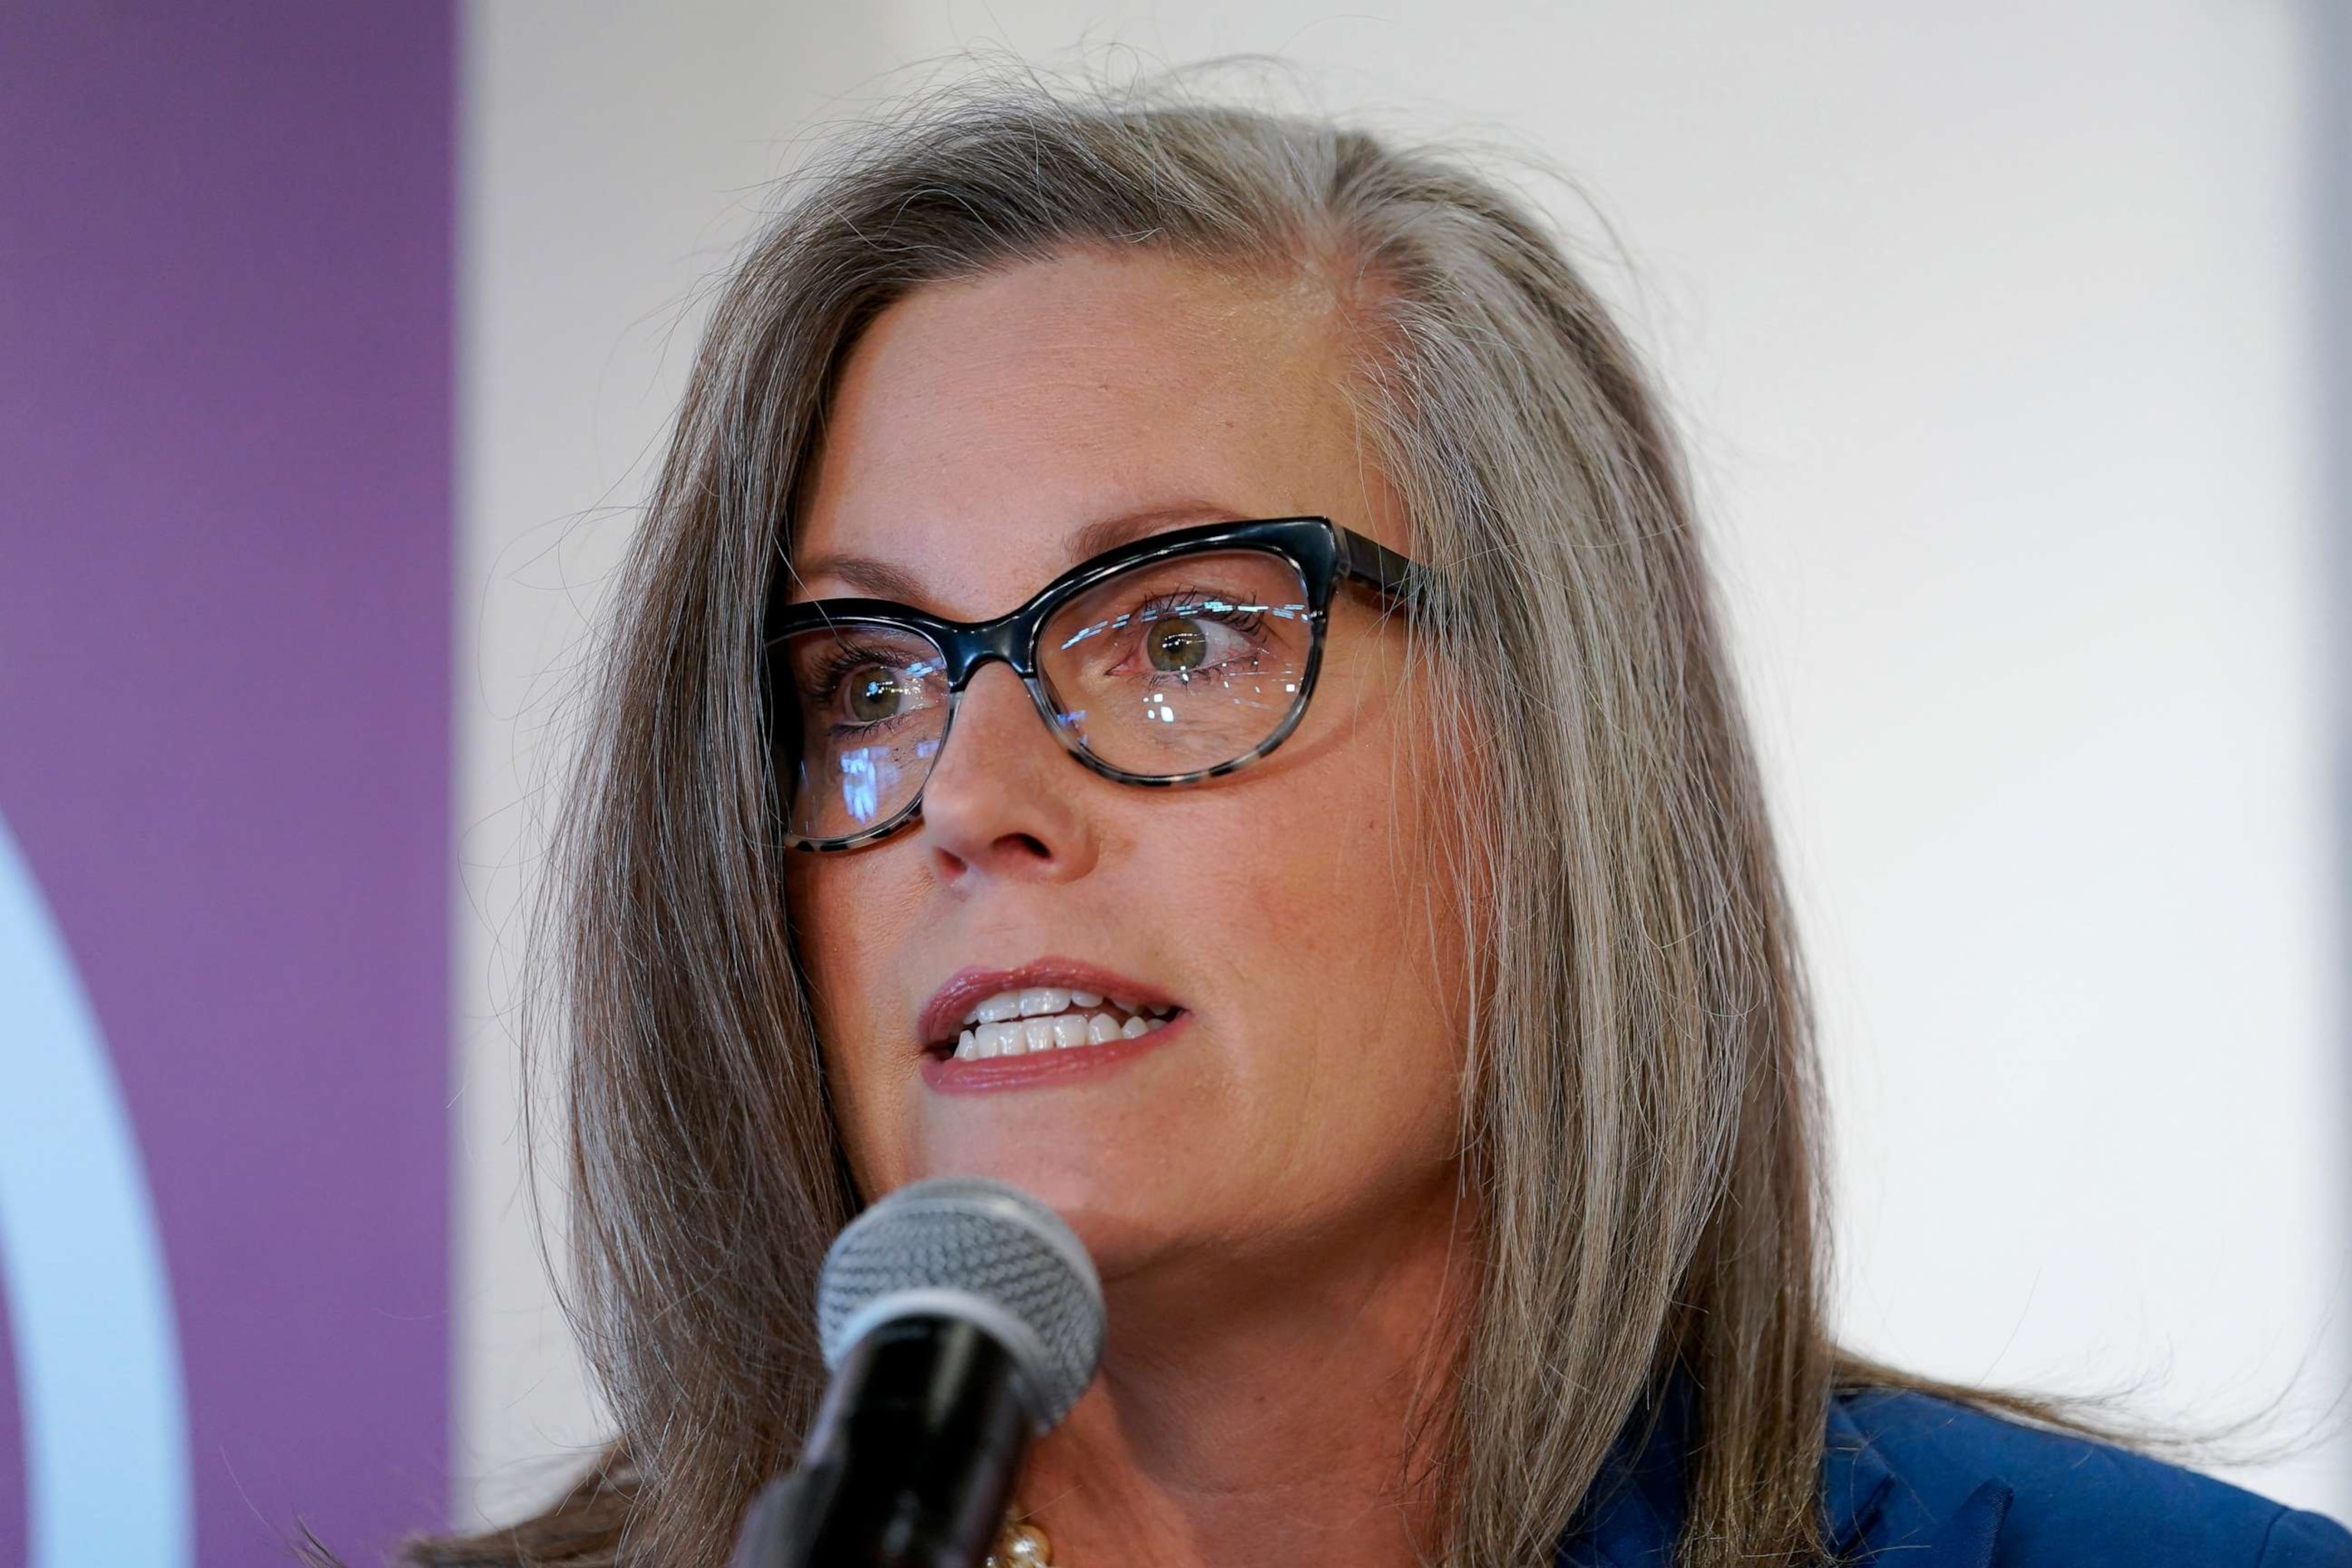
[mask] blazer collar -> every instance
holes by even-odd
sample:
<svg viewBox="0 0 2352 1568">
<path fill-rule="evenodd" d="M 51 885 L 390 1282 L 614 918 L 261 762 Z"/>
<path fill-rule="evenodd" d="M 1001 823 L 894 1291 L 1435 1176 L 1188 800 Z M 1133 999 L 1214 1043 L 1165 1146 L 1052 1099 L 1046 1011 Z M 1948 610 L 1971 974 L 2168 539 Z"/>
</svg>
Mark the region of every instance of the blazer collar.
<svg viewBox="0 0 2352 1568">
<path fill-rule="evenodd" d="M 1644 1404 L 1628 1423 L 1556 1559 L 1559 1568 L 1671 1568 L 1684 1518 L 1684 1457 L 1690 1451 L 1696 1426 L 1696 1397 L 1687 1379 L 1677 1377 L 1660 1398 Z M 1822 1479 L 1823 1534 L 1839 1560 L 1868 1561 L 1885 1532 L 1880 1527 L 1890 1500 L 1900 1493 L 1893 1472 L 1849 1413 L 1843 1399 L 1832 1399 L 1827 1415 Z M 2010 1488 L 1990 1477 L 1948 1519 L 1904 1521 L 1904 1568 L 1981 1568 L 1989 1562 L 2010 1501 Z"/>
</svg>

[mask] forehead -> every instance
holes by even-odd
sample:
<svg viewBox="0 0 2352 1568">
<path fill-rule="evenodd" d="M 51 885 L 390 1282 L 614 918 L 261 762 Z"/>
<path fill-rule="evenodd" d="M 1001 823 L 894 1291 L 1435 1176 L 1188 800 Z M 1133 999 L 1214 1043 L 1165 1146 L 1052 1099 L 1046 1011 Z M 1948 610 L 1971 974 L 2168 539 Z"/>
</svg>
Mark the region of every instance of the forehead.
<svg viewBox="0 0 2352 1568">
<path fill-rule="evenodd" d="M 951 616 L 973 619 L 1008 608 L 1081 556 L 1128 537 L 1213 519 L 1318 513 L 1378 535 L 1388 531 L 1366 518 L 1368 485 L 1346 388 L 1347 355 L 1328 297 L 1309 287 L 1238 280 L 1164 258 L 1076 255 L 916 291 L 877 319 L 845 364 L 793 542 L 797 599 L 877 592 Z"/>
</svg>

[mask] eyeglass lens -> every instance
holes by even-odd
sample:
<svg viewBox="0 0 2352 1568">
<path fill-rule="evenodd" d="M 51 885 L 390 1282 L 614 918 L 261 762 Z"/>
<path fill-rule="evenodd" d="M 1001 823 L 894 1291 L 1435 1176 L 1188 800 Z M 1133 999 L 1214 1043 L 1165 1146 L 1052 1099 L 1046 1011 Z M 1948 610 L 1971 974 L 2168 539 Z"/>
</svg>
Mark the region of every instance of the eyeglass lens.
<svg viewBox="0 0 2352 1568">
<path fill-rule="evenodd" d="M 1296 565 L 1272 552 L 1234 548 L 1139 563 L 1063 601 L 1042 626 L 1035 652 L 1037 675 L 1055 724 L 1086 752 L 1118 772 L 1161 780 L 1207 772 L 1254 752 L 1280 729 L 1299 701 L 1314 643 L 1307 588 Z M 847 838 L 896 816 L 920 792 L 946 733 L 950 706 L 943 651 L 912 628 L 845 624 L 805 628 L 785 640 L 782 667 L 797 700 L 801 744 L 788 815 L 793 834 L 815 840 Z"/>
</svg>

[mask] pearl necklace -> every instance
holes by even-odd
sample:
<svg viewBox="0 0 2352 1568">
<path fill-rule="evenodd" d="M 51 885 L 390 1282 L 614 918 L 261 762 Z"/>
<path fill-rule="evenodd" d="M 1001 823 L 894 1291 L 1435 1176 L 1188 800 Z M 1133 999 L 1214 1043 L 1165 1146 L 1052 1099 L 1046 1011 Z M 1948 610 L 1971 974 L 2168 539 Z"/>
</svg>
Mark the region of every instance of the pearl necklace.
<svg viewBox="0 0 2352 1568">
<path fill-rule="evenodd" d="M 1039 1527 L 1024 1521 L 1017 1501 L 1009 1506 L 985 1564 L 985 1568 L 1053 1568 L 1049 1540 Z"/>
</svg>

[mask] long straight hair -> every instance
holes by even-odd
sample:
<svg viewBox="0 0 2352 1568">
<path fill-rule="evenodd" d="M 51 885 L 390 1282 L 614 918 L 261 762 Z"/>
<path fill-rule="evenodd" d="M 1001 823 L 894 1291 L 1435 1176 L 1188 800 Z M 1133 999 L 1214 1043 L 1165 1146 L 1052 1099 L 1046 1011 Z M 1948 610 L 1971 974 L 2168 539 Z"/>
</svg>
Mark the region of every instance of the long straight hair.
<svg viewBox="0 0 2352 1568">
<path fill-rule="evenodd" d="M 1699 1395 L 1680 1562 L 1691 1568 L 1791 1564 L 1814 1558 L 1825 1403 L 1844 1372 L 1823 1330 L 1814 1048 L 1787 901 L 1677 450 L 1634 353 L 1557 241 L 1523 205 L 1452 161 L 1323 121 L 1192 103 L 1074 97 L 1001 83 L 929 100 L 843 146 L 744 255 L 718 299 L 632 561 L 560 852 L 562 1033 L 567 1037 L 572 1316 L 618 1426 L 613 1444 L 569 1497 L 515 1528 L 412 1547 L 417 1563 L 719 1565 L 751 1493 L 792 1459 L 822 1386 L 810 1311 L 818 1261 L 856 1202 L 828 1104 L 783 882 L 761 676 L 763 616 L 837 369 L 866 324 L 912 289 L 1079 251 L 1161 256 L 1243 276 L 1328 285 L 1358 347 L 1352 385 L 1369 456 L 1405 500 L 1415 552 L 1433 569 L 1412 636 L 1432 721 L 1476 739 L 1435 762 L 1465 830 L 1436 863 L 1459 879 L 1475 972 L 1461 1150 L 1465 1188 L 1479 1213 L 1478 1287 L 1436 1463 L 1444 1507 L 1431 1562 L 1506 1568 L 1549 1563 L 1621 1432 L 1671 1375 Z"/>
</svg>

